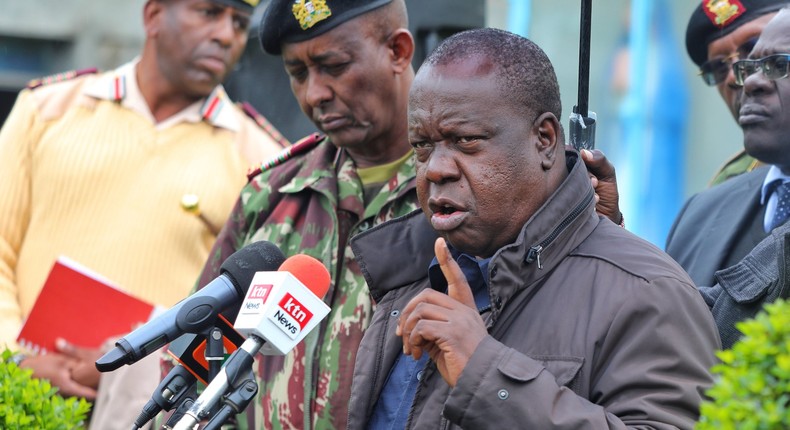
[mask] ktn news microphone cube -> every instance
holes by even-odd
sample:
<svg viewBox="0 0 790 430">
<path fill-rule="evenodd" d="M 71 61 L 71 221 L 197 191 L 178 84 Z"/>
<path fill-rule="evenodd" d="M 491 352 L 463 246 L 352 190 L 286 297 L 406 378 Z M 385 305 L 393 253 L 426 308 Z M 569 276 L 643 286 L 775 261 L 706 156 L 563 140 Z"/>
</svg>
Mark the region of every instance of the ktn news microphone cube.
<svg viewBox="0 0 790 430">
<path fill-rule="evenodd" d="M 237 317 L 234 328 L 244 336 L 255 335 L 267 340 L 259 352 L 265 355 L 285 355 L 299 343 L 329 312 L 330 308 L 306 286 L 290 273 L 282 271 L 275 272 L 259 272 L 255 274 Z"/>
</svg>

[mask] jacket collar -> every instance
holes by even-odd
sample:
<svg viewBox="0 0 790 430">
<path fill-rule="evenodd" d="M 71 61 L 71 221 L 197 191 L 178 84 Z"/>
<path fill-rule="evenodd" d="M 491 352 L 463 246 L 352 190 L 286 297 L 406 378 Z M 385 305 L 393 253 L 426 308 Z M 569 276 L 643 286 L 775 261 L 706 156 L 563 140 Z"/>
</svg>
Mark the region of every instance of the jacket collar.
<svg viewBox="0 0 790 430">
<path fill-rule="evenodd" d="M 140 58 L 137 58 L 112 71 L 101 75 L 92 83 L 86 87 L 85 94 L 96 99 L 112 101 L 119 103 L 123 106 L 144 116 L 153 123 L 154 119 L 137 83 L 135 70 Z M 166 128 L 181 122 L 188 122 L 195 123 L 203 121 L 213 126 L 236 132 L 240 131 L 240 123 L 232 108 L 233 104 L 222 86 L 218 85 L 209 96 L 188 106 L 180 112 L 157 124 L 157 128 Z"/>
<path fill-rule="evenodd" d="M 497 278 L 492 278 L 491 285 L 492 303 L 505 303 L 519 291 L 533 286 L 549 274 L 576 248 L 592 233 L 600 220 L 595 212 L 594 192 L 588 176 L 586 167 L 576 151 L 566 150 L 566 164 L 569 170 L 569 175 L 538 211 L 525 224 L 515 242 L 500 249 L 495 253 L 490 264 L 490 269 L 498 272 Z M 495 319 L 500 307 L 496 305 L 493 314 Z"/>
<path fill-rule="evenodd" d="M 374 300 L 378 301 L 390 290 L 416 282 L 427 277 L 429 266 L 434 257 L 433 245 L 438 236 L 421 209 L 417 209 L 408 214 L 383 223 L 353 237 L 350 241 L 350 245 Z"/>
<path fill-rule="evenodd" d="M 498 298 L 505 301 L 521 289 L 532 284 L 552 271 L 560 261 L 586 238 L 599 222 L 594 210 L 594 194 L 583 162 L 575 151 L 566 150 L 566 163 L 570 172 L 563 182 L 544 204 L 525 224 L 515 242 L 502 248 L 495 253 L 489 265 L 489 277 L 494 269 L 501 274 L 491 278 L 491 286 Z M 358 235 L 351 240 L 351 245 L 375 300 L 379 299 L 390 290 L 415 282 L 427 276 L 428 267 L 433 258 L 433 244 L 437 235 L 420 209 L 407 215 L 390 221 Z M 385 259 L 382 244 L 390 244 Z"/>
<path fill-rule="evenodd" d="M 494 258 L 500 257 L 522 261 L 545 273 L 551 271 L 559 260 L 579 245 L 587 234 L 580 238 L 574 235 L 580 227 L 592 218 L 598 219 L 594 209 L 594 193 L 584 163 L 575 151 L 566 150 L 566 165 L 570 173 L 549 198 L 525 224 L 515 242 L 500 249 L 495 253 Z"/>
</svg>

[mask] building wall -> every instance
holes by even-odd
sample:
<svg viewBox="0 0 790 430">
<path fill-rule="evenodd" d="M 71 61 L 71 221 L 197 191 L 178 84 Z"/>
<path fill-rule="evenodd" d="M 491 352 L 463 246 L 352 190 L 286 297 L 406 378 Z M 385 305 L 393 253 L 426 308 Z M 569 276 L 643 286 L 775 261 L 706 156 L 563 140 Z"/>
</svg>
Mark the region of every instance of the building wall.
<svg viewBox="0 0 790 430">
<path fill-rule="evenodd" d="M 30 1 L 0 0 L 0 56 L 0 86 L 7 88 L 23 86 L 29 79 L 59 71 L 86 67 L 111 68 L 134 57 L 139 51 L 144 36 L 142 28 L 142 0 L 34 0 Z M 36 51 L 22 50 L 20 46 L 33 46 Z"/>
</svg>

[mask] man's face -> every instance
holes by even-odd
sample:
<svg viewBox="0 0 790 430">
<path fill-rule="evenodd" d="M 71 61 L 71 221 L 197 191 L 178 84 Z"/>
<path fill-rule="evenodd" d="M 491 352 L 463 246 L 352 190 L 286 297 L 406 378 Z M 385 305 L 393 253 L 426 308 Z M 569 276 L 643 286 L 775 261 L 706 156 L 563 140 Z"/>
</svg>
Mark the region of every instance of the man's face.
<svg viewBox="0 0 790 430">
<path fill-rule="evenodd" d="M 762 71 L 758 71 L 744 80 L 739 120 L 740 125 L 744 132 L 745 149 L 749 154 L 763 162 L 776 165 L 782 169 L 786 174 L 790 174 L 790 78 L 785 77 L 775 80 L 769 80 Z M 758 59 L 774 54 L 790 54 L 790 12 L 782 11 L 767 25 L 749 58 Z"/>
<path fill-rule="evenodd" d="M 399 110 L 396 101 L 396 73 L 393 68 L 391 51 L 381 37 L 373 35 L 365 15 L 340 25 L 326 33 L 302 42 L 284 43 L 282 53 L 285 67 L 290 79 L 292 90 L 303 112 L 311 119 L 318 129 L 328 135 L 333 143 L 339 147 L 352 149 L 364 147 L 390 133 L 396 122 L 393 118 L 397 115 L 404 115 L 403 107 Z"/>
<path fill-rule="evenodd" d="M 724 60 L 727 65 L 727 74 L 725 79 L 717 85 L 717 89 L 730 110 L 733 117 L 737 121 L 739 115 L 741 87 L 735 84 L 734 78 L 730 65 L 736 61 L 747 57 L 768 22 L 777 13 L 770 13 L 753 20 L 741 26 L 729 34 L 713 41 L 708 46 L 708 61 Z"/>
<path fill-rule="evenodd" d="M 491 67 L 485 60 L 469 59 L 463 63 L 444 66 L 423 66 L 412 86 L 409 105 L 409 140 L 415 150 L 417 173 L 417 193 L 420 204 L 435 230 L 458 250 L 480 257 L 489 257 L 501 247 L 513 242 L 529 217 L 541 206 L 548 196 L 545 173 L 541 167 L 541 158 L 537 147 L 532 115 L 525 117 L 524 110 L 514 106 L 490 71 Z"/>
<path fill-rule="evenodd" d="M 246 44 L 250 15 L 246 12 L 206 0 L 160 0 L 158 5 L 162 8 L 150 24 L 149 34 L 153 29 L 157 50 L 157 63 L 166 80 L 190 96 L 203 97 L 209 94 L 217 85 L 221 83 L 240 58 Z"/>
</svg>

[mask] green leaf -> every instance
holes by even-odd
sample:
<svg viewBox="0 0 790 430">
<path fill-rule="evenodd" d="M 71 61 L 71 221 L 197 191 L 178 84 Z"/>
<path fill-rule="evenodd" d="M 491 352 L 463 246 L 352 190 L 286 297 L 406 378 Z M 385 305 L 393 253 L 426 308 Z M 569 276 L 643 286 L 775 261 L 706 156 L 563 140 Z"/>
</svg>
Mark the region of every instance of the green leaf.
<svg viewBox="0 0 790 430">
<path fill-rule="evenodd" d="M 745 335 L 730 349 L 716 353 L 721 362 L 710 369 L 718 379 L 706 393 L 710 399 L 700 406 L 700 418 L 696 426 L 698 430 L 728 429 L 747 430 L 777 430 L 790 428 L 790 360 L 790 302 L 780 300 L 768 305 L 753 319 L 740 322 L 735 326 Z"/>
<path fill-rule="evenodd" d="M 21 369 L 9 360 L 13 354 L 10 350 L 4 350 L 0 356 L 0 429 L 21 429 L 32 428 L 46 430 L 71 430 L 84 428 L 91 404 L 83 399 L 70 398 L 66 399 L 57 394 L 57 390 L 47 381 L 38 379 L 32 377 L 32 371 L 28 369 Z"/>
</svg>

